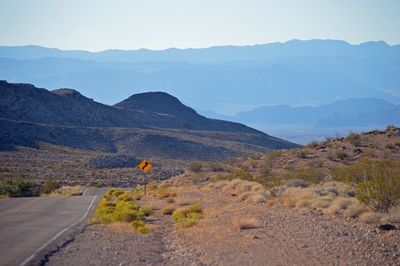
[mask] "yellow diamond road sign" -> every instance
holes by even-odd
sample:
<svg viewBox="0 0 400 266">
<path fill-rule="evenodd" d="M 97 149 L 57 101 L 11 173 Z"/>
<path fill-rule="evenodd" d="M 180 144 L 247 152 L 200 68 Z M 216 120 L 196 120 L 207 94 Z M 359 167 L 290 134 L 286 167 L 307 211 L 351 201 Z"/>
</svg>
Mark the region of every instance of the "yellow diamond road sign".
<svg viewBox="0 0 400 266">
<path fill-rule="evenodd" d="M 145 173 L 149 172 L 151 170 L 152 166 L 152 165 L 149 161 L 145 160 L 143 160 L 139 163 L 138 168 L 139 168 Z"/>
</svg>

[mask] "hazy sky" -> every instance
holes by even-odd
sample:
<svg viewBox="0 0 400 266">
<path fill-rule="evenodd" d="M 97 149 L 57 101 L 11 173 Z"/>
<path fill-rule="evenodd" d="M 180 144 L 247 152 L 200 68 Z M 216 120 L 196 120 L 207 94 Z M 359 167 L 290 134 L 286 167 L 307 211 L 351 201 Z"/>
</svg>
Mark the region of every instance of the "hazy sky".
<svg viewBox="0 0 400 266">
<path fill-rule="evenodd" d="M 383 40 L 391 44 L 400 44 L 400 0 L 394 0 L 281 0 L 199 0 L 195 1 L 187 0 L 67 0 L 0 0 L 0 45 L 22 45 L 31 44 L 68 49 L 102 50 L 111 48 L 128 49 L 148 48 L 152 49 L 200 47 L 229 44 L 238 45 L 286 41 L 292 39 L 341 39 L 354 43 L 358 43 L 371 40 Z"/>
</svg>

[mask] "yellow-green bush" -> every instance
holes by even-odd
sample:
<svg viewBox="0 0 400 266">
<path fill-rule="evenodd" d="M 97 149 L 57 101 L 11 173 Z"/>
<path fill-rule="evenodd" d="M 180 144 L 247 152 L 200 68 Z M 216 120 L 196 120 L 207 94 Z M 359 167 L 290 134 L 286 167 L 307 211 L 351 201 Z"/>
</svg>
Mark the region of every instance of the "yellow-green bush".
<svg viewBox="0 0 400 266">
<path fill-rule="evenodd" d="M 140 213 L 144 215 L 145 216 L 149 216 L 153 214 L 154 212 L 154 211 L 153 207 L 147 206 L 142 206 L 144 207 L 140 207 Z"/>
<path fill-rule="evenodd" d="M 151 228 L 150 228 L 143 223 L 143 221 L 133 221 L 131 224 L 135 229 L 137 231 L 145 234 L 151 232 Z"/>
<path fill-rule="evenodd" d="M 176 210 L 173 212 L 172 217 L 173 221 L 176 223 L 178 228 L 183 228 L 190 227 L 196 224 L 201 219 L 202 215 L 202 209 L 200 205 L 198 204 L 193 204 L 193 205 L 183 208 Z"/>
<path fill-rule="evenodd" d="M 133 226 L 135 226 L 136 230 L 140 232 L 147 233 L 150 229 L 146 227 L 143 223 L 143 217 L 153 212 L 152 208 L 146 207 L 140 207 L 132 201 L 132 197 L 124 191 L 112 189 L 107 191 L 103 197 L 100 201 L 96 209 L 94 219 L 92 222 L 102 223 L 106 224 L 116 222 L 131 222 Z"/>
<path fill-rule="evenodd" d="M 175 201 L 175 199 L 171 197 L 169 197 L 164 200 L 168 203 L 174 203 Z"/>
<path fill-rule="evenodd" d="M 162 215 L 173 215 L 171 214 L 175 211 L 175 207 L 171 205 L 167 205 L 169 206 L 166 206 L 160 211 Z"/>
</svg>

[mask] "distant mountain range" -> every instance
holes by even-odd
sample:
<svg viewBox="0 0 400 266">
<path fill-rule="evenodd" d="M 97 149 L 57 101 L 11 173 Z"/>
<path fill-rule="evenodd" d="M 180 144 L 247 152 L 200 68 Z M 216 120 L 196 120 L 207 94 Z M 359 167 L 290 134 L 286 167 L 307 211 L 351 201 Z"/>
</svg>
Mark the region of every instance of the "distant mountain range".
<svg viewBox="0 0 400 266">
<path fill-rule="evenodd" d="M 235 116 L 226 116 L 225 119 L 229 118 L 235 121 L 239 121 L 247 123 L 260 123 L 266 125 L 299 125 L 303 124 L 312 125 L 320 127 L 371 126 L 379 126 L 391 124 L 400 124 L 400 105 L 395 105 L 383 100 L 374 98 L 366 98 L 362 99 L 351 99 L 336 101 L 331 104 L 312 107 L 308 106 L 294 107 L 283 105 L 259 107 L 251 111 L 239 113 Z"/>
<path fill-rule="evenodd" d="M 142 49 L 134 51 L 110 50 L 95 53 L 84 51 L 66 51 L 35 46 L 7 47 L 0 47 L 0 78 L 15 82 L 25 82 L 48 88 L 70 87 L 75 88 L 85 95 L 101 103 L 114 104 L 135 93 L 149 91 L 165 91 L 180 98 L 183 102 L 201 110 L 211 110 L 226 114 L 239 112 L 244 110 L 243 106 L 288 105 L 292 106 L 309 105 L 315 106 L 329 104 L 334 101 L 352 98 L 378 98 L 400 105 L 400 45 L 389 45 L 383 42 L 370 42 L 354 45 L 339 40 L 312 40 L 306 41 L 294 40 L 284 43 L 277 43 L 249 46 L 224 46 L 199 49 L 170 49 L 159 51 Z"/>
<path fill-rule="evenodd" d="M 342 135 L 346 135 L 352 131 L 366 131 L 374 129 L 383 129 L 390 125 L 400 125 L 400 105 L 392 104 L 384 100 L 375 98 L 364 98 L 362 99 L 349 99 L 336 101 L 331 104 L 316 106 L 305 106 L 293 107 L 285 105 L 262 106 L 249 111 L 239 113 L 235 115 L 222 115 L 215 112 L 202 110 L 200 113 L 208 117 L 239 122 L 267 132 L 276 136 L 299 143 L 305 144 L 313 140 L 321 140 L 329 136 Z"/>
<path fill-rule="evenodd" d="M 112 106 L 104 105 L 86 97 L 71 89 L 59 89 L 52 91 L 37 88 L 29 84 L 15 84 L 0 80 L 0 149 L 12 149 L 18 146 L 39 147 L 41 142 L 76 148 L 87 149 L 103 152 L 116 152 L 141 157 L 146 156 L 173 159 L 202 159 L 206 160 L 226 158 L 271 149 L 293 148 L 297 145 L 268 135 L 238 123 L 209 119 L 198 114 L 192 109 L 184 105 L 176 98 L 166 93 L 160 92 L 145 93 L 134 95 L 123 101 Z"/>
</svg>

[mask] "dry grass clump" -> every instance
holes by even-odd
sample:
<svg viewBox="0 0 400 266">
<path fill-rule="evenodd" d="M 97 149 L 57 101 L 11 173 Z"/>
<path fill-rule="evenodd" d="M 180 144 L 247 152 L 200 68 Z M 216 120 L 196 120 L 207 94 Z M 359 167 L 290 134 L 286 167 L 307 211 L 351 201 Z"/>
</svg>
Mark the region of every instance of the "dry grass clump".
<svg viewBox="0 0 400 266">
<path fill-rule="evenodd" d="M 177 194 L 176 193 L 174 190 L 174 188 L 168 185 L 164 185 L 160 186 L 156 189 L 148 193 L 159 198 L 160 199 L 171 198 L 176 197 Z"/>
<path fill-rule="evenodd" d="M 82 194 L 82 186 L 63 186 L 53 191 L 48 195 L 50 196 L 78 196 Z"/>
<path fill-rule="evenodd" d="M 179 206 L 184 206 L 192 204 L 192 201 L 190 199 L 186 198 L 178 198 L 176 201 Z"/>
<path fill-rule="evenodd" d="M 259 227 L 259 224 L 256 218 L 252 218 L 252 217 L 250 218 L 242 218 L 234 219 L 232 222 L 233 225 L 237 228 L 241 230 L 244 229 L 254 229 Z"/>
<path fill-rule="evenodd" d="M 326 184 L 313 185 L 307 188 L 295 187 L 287 188 L 281 195 L 279 199 L 281 203 L 289 207 L 306 208 L 317 209 L 322 210 L 325 214 L 336 215 L 343 215 L 344 217 L 355 218 L 368 211 L 367 206 L 356 199 L 356 198 L 337 195 L 342 194 L 338 191 L 340 186 L 337 182 L 330 182 Z"/>
<path fill-rule="evenodd" d="M 175 223 L 176 223 L 178 228 L 185 228 L 190 227 L 196 224 L 202 217 L 202 207 L 198 204 L 194 204 L 189 206 L 188 207 L 175 210 L 172 214 L 172 218 Z"/>
<path fill-rule="evenodd" d="M 214 182 L 210 182 L 207 186 L 207 187 L 215 189 L 221 189 L 228 185 L 229 181 L 228 180 L 224 180 L 222 181 Z"/>
<path fill-rule="evenodd" d="M 172 213 L 177 209 L 174 206 L 170 205 L 168 205 L 161 209 L 161 211 L 160 211 L 162 215 L 172 215 Z"/>
<path fill-rule="evenodd" d="M 242 194 L 239 197 L 240 200 L 246 202 L 244 203 L 248 203 L 257 204 L 264 203 L 267 201 L 267 197 L 263 194 L 258 192 L 246 192 Z"/>
<path fill-rule="evenodd" d="M 324 210 L 324 213 L 329 214 L 335 215 L 340 213 L 344 210 L 348 209 L 351 205 L 355 205 L 359 202 L 357 200 L 353 198 L 348 198 L 338 197 L 334 199 L 329 207 Z"/>
<path fill-rule="evenodd" d="M 380 222 L 383 216 L 381 213 L 373 212 L 366 212 L 362 214 L 361 214 L 359 218 L 359 221 L 365 223 L 371 224 L 375 224 Z"/>
<path fill-rule="evenodd" d="M 270 192 L 264 188 L 261 184 L 254 182 L 248 181 L 246 180 L 234 179 L 228 182 L 224 181 L 223 185 L 217 185 L 224 192 L 228 193 L 233 196 L 238 196 L 241 201 L 252 203 L 264 203 L 270 195 Z"/>
<path fill-rule="evenodd" d="M 358 202 L 356 203 L 351 205 L 346 208 L 348 209 L 343 210 L 343 214 L 345 217 L 352 218 L 356 218 L 360 216 L 362 214 L 368 211 L 368 209 L 365 205 L 360 202 Z"/>
<path fill-rule="evenodd" d="M 389 209 L 389 210 L 385 218 L 388 222 L 395 223 L 400 223 L 400 205 L 398 205 Z"/>
</svg>

